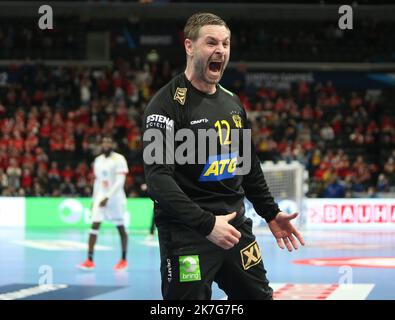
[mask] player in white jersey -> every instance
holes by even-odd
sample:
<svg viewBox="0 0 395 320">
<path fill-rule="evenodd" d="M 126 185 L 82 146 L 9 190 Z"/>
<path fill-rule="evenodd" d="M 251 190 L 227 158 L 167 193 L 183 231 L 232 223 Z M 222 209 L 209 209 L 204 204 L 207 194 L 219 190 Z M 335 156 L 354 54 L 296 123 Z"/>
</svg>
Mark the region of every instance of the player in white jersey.
<svg viewBox="0 0 395 320">
<path fill-rule="evenodd" d="M 88 247 L 88 257 L 86 261 L 78 266 L 82 269 L 87 269 L 92 270 L 95 266 L 93 260 L 94 248 L 101 223 L 104 220 L 113 222 L 119 231 L 122 247 L 122 255 L 121 259 L 114 268 L 116 270 L 123 270 L 127 268 L 127 262 L 126 258 L 128 237 L 125 228 L 124 217 L 126 210 L 126 196 L 124 190 L 125 179 L 128 172 L 128 168 L 126 160 L 122 155 L 113 151 L 113 139 L 109 136 L 104 136 L 102 140 L 102 154 L 95 158 L 93 166 L 95 181 L 94 179 L 93 192 L 92 217 L 92 227 L 89 236 Z"/>
</svg>

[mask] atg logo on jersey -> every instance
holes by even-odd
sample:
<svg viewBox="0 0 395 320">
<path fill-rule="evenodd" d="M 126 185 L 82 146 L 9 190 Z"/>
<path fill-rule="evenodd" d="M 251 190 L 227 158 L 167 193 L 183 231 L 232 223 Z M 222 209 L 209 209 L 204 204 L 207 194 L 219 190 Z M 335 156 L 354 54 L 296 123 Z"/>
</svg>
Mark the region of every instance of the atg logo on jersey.
<svg viewBox="0 0 395 320">
<path fill-rule="evenodd" d="M 155 127 L 155 128 L 171 130 L 172 129 L 174 124 L 174 120 L 172 120 L 169 118 L 165 116 L 157 114 L 152 114 L 147 117 L 146 124 L 146 128 L 150 128 Z"/>
<path fill-rule="evenodd" d="M 218 181 L 231 178 L 235 175 L 236 171 L 237 161 L 237 153 L 232 153 L 230 154 L 224 154 L 212 156 L 209 157 L 207 162 L 200 176 L 199 181 Z"/>
</svg>

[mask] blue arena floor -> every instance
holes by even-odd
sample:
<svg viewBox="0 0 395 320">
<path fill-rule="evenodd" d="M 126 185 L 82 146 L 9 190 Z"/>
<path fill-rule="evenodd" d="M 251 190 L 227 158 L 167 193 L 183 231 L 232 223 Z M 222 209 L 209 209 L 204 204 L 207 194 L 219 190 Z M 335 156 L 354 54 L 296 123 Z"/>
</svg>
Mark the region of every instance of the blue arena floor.
<svg viewBox="0 0 395 320">
<path fill-rule="evenodd" d="M 115 229 L 105 229 L 100 232 L 95 255 L 96 270 L 92 271 L 80 271 L 75 266 L 86 259 L 86 244 L 89 230 L 26 230 L 22 229 L 2 228 L 0 232 L 0 300 L 13 299 L 121 299 L 145 300 L 160 299 L 159 249 L 157 239 L 146 241 L 146 234 L 130 232 L 128 254 L 129 270 L 121 272 L 113 272 L 113 267 L 120 257 L 120 246 L 118 234 Z M 395 299 L 395 231 L 374 232 L 370 231 L 303 231 L 307 245 L 299 250 L 291 253 L 278 248 L 273 237 L 263 229 L 257 236 L 268 277 L 275 291 L 275 299 Z M 212 299 L 226 299 L 225 295 L 214 283 Z"/>
</svg>

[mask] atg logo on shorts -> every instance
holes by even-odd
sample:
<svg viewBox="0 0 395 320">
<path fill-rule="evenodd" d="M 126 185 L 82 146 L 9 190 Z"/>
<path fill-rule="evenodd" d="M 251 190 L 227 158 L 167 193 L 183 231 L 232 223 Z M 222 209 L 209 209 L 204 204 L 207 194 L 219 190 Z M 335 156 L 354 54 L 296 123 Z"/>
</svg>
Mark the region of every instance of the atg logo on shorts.
<svg viewBox="0 0 395 320">
<path fill-rule="evenodd" d="M 174 124 L 174 120 L 172 120 L 169 118 L 165 116 L 157 114 L 152 114 L 147 117 L 146 124 L 146 128 L 155 128 L 171 130 L 173 128 Z"/>
<path fill-rule="evenodd" d="M 237 153 L 232 153 L 230 154 L 224 154 L 212 156 L 209 157 L 207 162 L 200 176 L 199 181 L 218 181 L 231 178 L 235 175 L 236 171 L 237 159 Z"/>
</svg>

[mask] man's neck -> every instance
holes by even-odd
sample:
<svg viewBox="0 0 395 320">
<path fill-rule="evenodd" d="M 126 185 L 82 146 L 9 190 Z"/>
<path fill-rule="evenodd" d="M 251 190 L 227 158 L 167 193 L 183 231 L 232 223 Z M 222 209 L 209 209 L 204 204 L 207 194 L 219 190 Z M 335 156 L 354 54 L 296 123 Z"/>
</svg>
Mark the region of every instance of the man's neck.
<svg viewBox="0 0 395 320">
<path fill-rule="evenodd" d="M 186 77 L 196 89 L 205 93 L 210 94 L 214 94 L 216 91 L 216 85 L 214 84 L 210 84 L 198 78 L 188 66 L 187 67 L 184 73 Z"/>
</svg>

